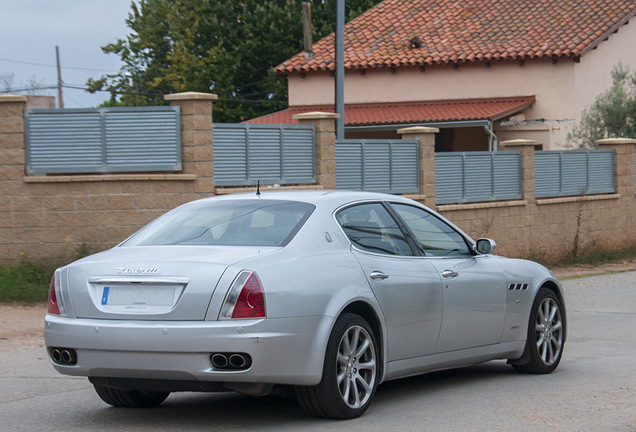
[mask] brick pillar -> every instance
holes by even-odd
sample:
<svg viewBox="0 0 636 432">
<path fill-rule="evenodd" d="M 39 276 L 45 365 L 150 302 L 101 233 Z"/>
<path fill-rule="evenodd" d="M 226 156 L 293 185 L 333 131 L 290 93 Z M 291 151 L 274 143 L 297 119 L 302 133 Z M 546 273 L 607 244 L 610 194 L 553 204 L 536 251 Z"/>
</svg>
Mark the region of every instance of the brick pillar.
<svg viewBox="0 0 636 432">
<path fill-rule="evenodd" d="M 292 117 L 302 125 L 310 125 L 314 126 L 315 132 L 316 158 L 316 183 L 326 189 L 336 189 L 336 172 L 335 149 L 336 138 L 335 131 L 335 119 L 339 118 L 339 114 L 320 112 L 312 112 L 310 113 L 297 114 Z"/>
<path fill-rule="evenodd" d="M 0 181 L 3 185 L 3 195 L 13 195 L 9 192 L 15 184 L 6 184 L 7 181 L 14 182 L 18 181 L 22 185 L 25 172 L 25 149 L 24 126 L 24 111 L 27 105 L 28 100 L 28 96 L 6 94 L 0 96 Z"/>
<path fill-rule="evenodd" d="M 180 106 L 182 159 L 182 173 L 187 174 L 193 174 L 197 176 L 196 192 L 211 195 L 215 193 L 213 151 L 213 128 L 212 109 L 213 101 L 217 99 L 217 94 L 190 92 L 165 95 L 164 99 L 169 102 L 171 106 Z"/>
<path fill-rule="evenodd" d="M 622 196 L 634 196 L 635 192 L 635 155 L 636 139 L 622 138 L 612 138 L 595 141 L 600 149 L 614 149 L 614 158 L 615 192 Z"/>
<path fill-rule="evenodd" d="M 533 140 L 528 140 L 519 139 L 515 140 L 504 141 L 499 143 L 499 149 L 502 151 L 520 151 L 521 157 L 521 198 L 529 203 L 532 203 L 536 202 L 535 185 L 535 148 L 539 143 Z"/>
<path fill-rule="evenodd" d="M 21 199 L 24 192 L 25 160 L 24 113 L 28 100 L 28 96 L 6 94 L 0 96 L 0 188 L 1 192 L 0 197 L 0 263 L 15 262 L 20 256 L 21 248 L 15 245 L 15 232 L 20 229 L 19 236 L 30 234 L 25 229 L 25 218 L 23 212 L 19 215 L 14 214 L 14 207 L 13 203 L 15 199 Z"/>
<path fill-rule="evenodd" d="M 420 194 L 424 195 L 424 204 L 429 207 L 436 208 L 435 169 L 435 134 L 439 132 L 439 128 L 423 127 L 410 127 L 408 128 L 398 129 L 396 133 L 400 134 L 402 139 L 409 140 L 419 140 L 419 171 Z"/>
</svg>

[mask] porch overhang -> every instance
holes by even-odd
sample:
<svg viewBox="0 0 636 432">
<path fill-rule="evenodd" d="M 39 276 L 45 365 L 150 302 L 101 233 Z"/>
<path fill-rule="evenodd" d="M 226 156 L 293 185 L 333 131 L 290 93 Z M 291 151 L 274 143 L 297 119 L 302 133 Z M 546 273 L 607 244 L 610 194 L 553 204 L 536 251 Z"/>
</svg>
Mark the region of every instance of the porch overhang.
<svg viewBox="0 0 636 432">
<path fill-rule="evenodd" d="M 345 104 L 345 127 L 352 130 L 371 129 L 381 129 L 388 130 L 409 125 L 434 125 L 438 127 L 460 127 L 499 120 L 523 110 L 535 103 L 535 96 L 522 96 L 490 98 L 420 101 L 368 103 Z M 264 116 L 245 121 L 244 123 L 257 124 L 298 124 L 293 115 L 315 111 L 334 112 L 334 105 L 304 105 L 296 106 Z M 454 126 L 445 126 L 450 123 Z"/>
</svg>

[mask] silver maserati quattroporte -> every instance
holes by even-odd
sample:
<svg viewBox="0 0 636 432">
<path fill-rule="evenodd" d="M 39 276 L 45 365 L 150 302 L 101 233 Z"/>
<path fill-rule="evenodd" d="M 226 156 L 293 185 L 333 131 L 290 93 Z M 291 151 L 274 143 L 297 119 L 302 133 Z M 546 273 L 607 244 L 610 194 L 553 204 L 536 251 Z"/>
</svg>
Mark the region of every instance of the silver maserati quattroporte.
<svg viewBox="0 0 636 432">
<path fill-rule="evenodd" d="M 488 239 L 474 240 L 437 213 L 404 197 L 374 193 L 316 191 L 308 192 L 270 192 L 213 197 L 185 204 L 163 215 L 114 248 L 79 260 L 57 270 L 51 283 L 45 329 L 46 346 L 53 366 L 62 374 L 88 377 L 100 397 L 108 404 L 121 407 L 146 407 L 160 405 L 172 391 L 233 391 L 265 396 L 276 386 L 292 387 L 303 410 L 314 416 L 345 419 L 359 416 L 367 410 L 380 383 L 398 378 L 504 358 L 518 371 L 537 374 L 551 373 L 560 362 L 566 338 L 566 317 L 562 287 L 551 271 L 533 262 L 494 255 L 496 243 Z"/>
</svg>

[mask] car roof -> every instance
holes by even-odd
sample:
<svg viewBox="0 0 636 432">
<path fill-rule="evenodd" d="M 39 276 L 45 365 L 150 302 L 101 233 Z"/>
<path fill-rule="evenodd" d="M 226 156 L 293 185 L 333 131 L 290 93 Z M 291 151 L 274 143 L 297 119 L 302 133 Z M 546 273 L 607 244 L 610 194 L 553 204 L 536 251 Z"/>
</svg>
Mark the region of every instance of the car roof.
<svg viewBox="0 0 636 432">
<path fill-rule="evenodd" d="M 335 207 L 349 203 L 360 201 L 383 201 L 406 202 L 413 203 L 413 201 L 401 196 L 374 192 L 354 191 L 314 190 L 290 191 L 268 191 L 267 188 L 262 187 L 258 196 L 255 192 L 223 195 L 202 199 L 205 200 L 227 200 L 244 199 L 277 200 L 285 200 L 311 203 L 317 206 L 327 205 L 325 206 Z"/>
</svg>

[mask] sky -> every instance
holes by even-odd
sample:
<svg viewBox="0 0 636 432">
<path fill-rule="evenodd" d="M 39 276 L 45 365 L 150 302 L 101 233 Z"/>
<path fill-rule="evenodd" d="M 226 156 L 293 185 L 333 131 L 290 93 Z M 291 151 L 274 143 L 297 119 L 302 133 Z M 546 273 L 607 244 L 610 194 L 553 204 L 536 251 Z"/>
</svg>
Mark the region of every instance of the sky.
<svg viewBox="0 0 636 432">
<path fill-rule="evenodd" d="M 99 78 L 106 74 L 119 72 L 121 63 L 117 54 L 104 54 L 101 47 L 125 37 L 130 31 L 125 22 L 131 9 L 131 0 L 0 0 L 0 78 L 13 76 L 11 88 L 16 89 L 26 88 L 32 80 L 44 86 L 57 86 L 57 76 L 55 47 L 59 46 L 62 81 L 67 85 L 84 87 L 88 78 Z M 63 88 L 64 108 L 89 108 L 98 106 L 102 101 L 109 99 L 110 94 L 106 92 L 91 94 L 82 90 Z M 36 93 L 57 96 L 57 88 Z"/>
</svg>

